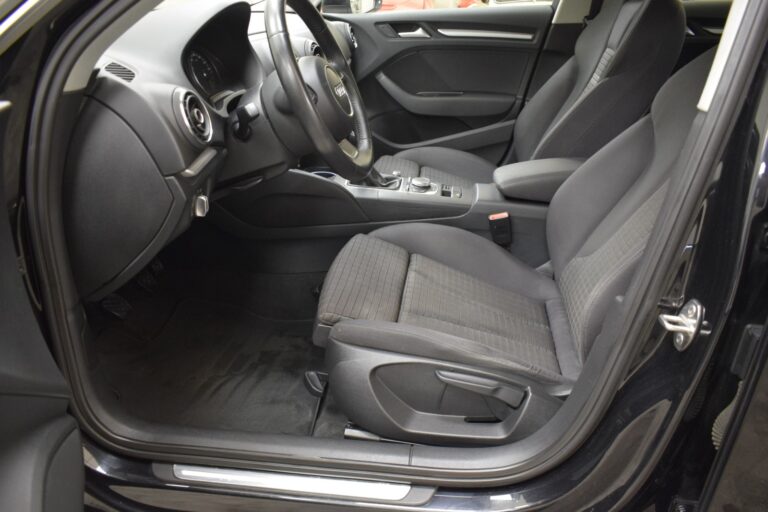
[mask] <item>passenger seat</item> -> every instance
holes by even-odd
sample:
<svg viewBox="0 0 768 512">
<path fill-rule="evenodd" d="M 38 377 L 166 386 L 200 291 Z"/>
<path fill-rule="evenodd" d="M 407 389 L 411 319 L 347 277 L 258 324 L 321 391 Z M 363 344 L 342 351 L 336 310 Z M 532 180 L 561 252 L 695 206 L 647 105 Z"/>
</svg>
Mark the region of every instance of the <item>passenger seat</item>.
<svg viewBox="0 0 768 512">
<path fill-rule="evenodd" d="M 512 163 L 545 158 L 588 158 L 641 117 L 647 110 L 654 96 L 670 74 L 678 58 L 685 34 L 685 15 L 680 0 L 605 0 L 601 11 L 586 27 L 577 40 L 574 55 L 536 92 L 518 117 L 514 131 Z M 471 188 L 476 183 L 492 183 L 495 164 L 470 153 L 442 147 L 425 147 L 403 151 L 394 156 L 381 156 L 373 166 L 381 173 L 390 175 L 397 171 L 406 177 L 425 176 L 439 183 Z"/>
</svg>

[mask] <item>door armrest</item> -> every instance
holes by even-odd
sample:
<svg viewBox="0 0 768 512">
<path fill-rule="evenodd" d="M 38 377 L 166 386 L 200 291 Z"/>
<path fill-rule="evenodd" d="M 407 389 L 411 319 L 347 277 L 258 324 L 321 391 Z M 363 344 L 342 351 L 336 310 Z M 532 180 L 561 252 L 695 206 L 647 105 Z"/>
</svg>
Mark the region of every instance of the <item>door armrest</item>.
<svg viewBox="0 0 768 512">
<path fill-rule="evenodd" d="M 564 158 L 551 158 L 521 162 L 500 167 L 494 171 L 494 182 L 504 196 L 511 199 L 541 202 L 550 202 L 556 191 L 569 176 L 584 162 L 580 159 Z"/>
</svg>

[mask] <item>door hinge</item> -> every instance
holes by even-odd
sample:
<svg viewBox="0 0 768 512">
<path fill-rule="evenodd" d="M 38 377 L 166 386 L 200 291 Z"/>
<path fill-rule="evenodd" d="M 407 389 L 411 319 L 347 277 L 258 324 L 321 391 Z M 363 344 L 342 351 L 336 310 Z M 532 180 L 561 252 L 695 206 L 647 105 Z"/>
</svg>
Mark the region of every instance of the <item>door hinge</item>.
<svg viewBox="0 0 768 512">
<path fill-rule="evenodd" d="M 704 323 L 704 308 L 700 302 L 696 299 L 692 299 L 683 305 L 678 314 L 659 314 L 659 321 L 664 328 L 669 332 L 673 333 L 673 343 L 676 349 L 681 352 L 687 349 L 693 340 L 702 330 Z"/>
<path fill-rule="evenodd" d="M 669 511 L 672 512 L 694 512 L 698 510 L 699 506 L 699 502 L 696 500 L 684 499 L 679 497 L 675 497 L 670 504 Z"/>
</svg>

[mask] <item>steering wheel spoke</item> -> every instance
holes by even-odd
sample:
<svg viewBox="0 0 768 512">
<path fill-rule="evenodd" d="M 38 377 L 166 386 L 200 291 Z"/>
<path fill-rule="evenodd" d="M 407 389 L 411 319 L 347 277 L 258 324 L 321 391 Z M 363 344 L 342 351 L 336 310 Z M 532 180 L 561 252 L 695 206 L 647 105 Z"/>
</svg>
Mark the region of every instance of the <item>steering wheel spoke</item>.
<svg viewBox="0 0 768 512">
<path fill-rule="evenodd" d="M 365 179 L 370 173 L 373 162 L 372 140 L 361 96 L 345 56 L 332 33 L 332 29 L 309 0 L 267 0 L 265 15 L 268 41 L 278 78 L 291 109 L 282 109 L 300 123 L 316 151 L 341 175 L 355 182 Z M 285 10 L 286 4 L 292 7 L 308 28 L 324 52 L 324 58 L 302 58 L 296 61 L 287 27 Z M 297 151 L 308 151 L 308 140 L 303 146 L 297 145 Z M 355 133 L 356 144 L 349 140 L 350 131 Z M 286 131 L 286 138 L 292 135 Z"/>
</svg>

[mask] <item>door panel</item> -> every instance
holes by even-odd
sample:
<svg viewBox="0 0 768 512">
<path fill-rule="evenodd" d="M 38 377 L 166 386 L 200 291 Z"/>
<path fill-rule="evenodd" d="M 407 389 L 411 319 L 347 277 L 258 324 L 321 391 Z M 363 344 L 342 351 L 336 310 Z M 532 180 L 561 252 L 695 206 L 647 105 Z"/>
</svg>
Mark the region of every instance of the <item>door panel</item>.
<svg viewBox="0 0 768 512">
<path fill-rule="evenodd" d="M 0 460 L 0 504 L 2 510 L 46 512 L 74 512 L 83 510 L 84 470 L 82 460 L 82 446 L 76 422 L 69 416 L 60 415 L 49 418 L 14 437 L 11 446 L 4 446 Z M 27 404 L 19 403 L 19 410 L 22 416 L 27 409 Z"/>
<path fill-rule="evenodd" d="M 527 89 L 552 16 L 551 5 L 523 3 L 504 7 L 465 9 L 441 9 L 335 16 L 351 24 L 358 44 L 354 57 L 355 72 L 369 115 L 378 155 L 424 146 L 444 146 L 470 151 L 494 161 L 501 159 L 511 140 L 515 119 L 523 104 Z"/>
<path fill-rule="evenodd" d="M 0 412 L 0 510 L 17 512 L 74 511 L 83 509 L 83 463 L 79 432 L 75 420 L 67 414 L 69 399 L 68 387 L 54 361 L 41 333 L 21 276 L 7 213 L 4 208 L 0 216 Z M 0 102 L 0 124 L 0 134 L 7 126 L 11 104 Z M 5 197 L 0 181 L 0 197 Z"/>
</svg>

